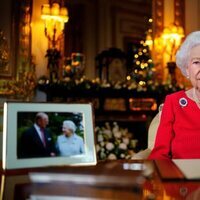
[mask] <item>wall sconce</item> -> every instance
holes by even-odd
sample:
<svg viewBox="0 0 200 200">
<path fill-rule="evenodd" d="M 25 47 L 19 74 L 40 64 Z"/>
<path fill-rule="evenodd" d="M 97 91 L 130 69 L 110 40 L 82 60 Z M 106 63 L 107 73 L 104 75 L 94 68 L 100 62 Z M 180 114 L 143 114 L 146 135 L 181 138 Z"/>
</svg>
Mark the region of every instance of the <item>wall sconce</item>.
<svg viewBox="0 0 200 200">
<path fill-rule="evenodd" d="M 166 53 L 170 56 L 168 63 L 167 61 L 167 66 L 169 73 L 171 77 L 171 84 L 175 85 L 176 84 L 176 80 L 175 69 L 176 69 L 175 56 L 176 52 L 180 45 L 183 37 L 184 37 L 184 31 L 182 27 L 174 25 L 172 25 L 170 26 L 165 28 L 163 31 L 162 37 L 163 41 L 163 45 Z"/>
<path fill-rule="evenodd" d="M 45 27 L 44 29 L 45 35 L 48 39 L 49 45 L 45 58 L 46 56 L 48 58 L 48 62 L 47 67 L 49 70 L 49 81 L 52 82 L 57 81 L 59 77 L 58 75 L 59 71 L 59 66 L 61 57 L 61 53 L 59 48 L 59 42 L 63 37 L 63 32 L 65 23 L 68 22 L 69 17 L 68 16 L 68 11 L 66 7 L 62 7 L 57 3 L 53 3 L 52 6 L 49 4 L 43 4 L 41 10 L 41 17 L 44 21 L 44 25 Z"/>
<path fill-rule="evenodd" d="M 174 25 L 171 25 L 171 26 L 164 28 L 162 36 L 163 42 L 163 44 L 165 48 L 166 53 L 170 55 L 170 62 L 174 61 L 175 59 L 175 55 L 177 50 L 181 43 L 182 39 L 184 36 L 184 31 L 182 27 Z"/>
<path fill-rule="evenodd" d="M 41 17 L 44 21 L 45 29 L 45 35 L 48 39 L 50 46 L 50 48 L 56 48 L 56 46 L 58 42 L 62 37 L 63 35 L 64 25 L 67 21 L 68 22 L 69 17 L 68 16 L 68 11 L 66 7 L 59 7 L 61 6 L 57 3 L 53 3 L 52 6 L 49 4 L 43 4 L 41 10 Z"/>
</svg>

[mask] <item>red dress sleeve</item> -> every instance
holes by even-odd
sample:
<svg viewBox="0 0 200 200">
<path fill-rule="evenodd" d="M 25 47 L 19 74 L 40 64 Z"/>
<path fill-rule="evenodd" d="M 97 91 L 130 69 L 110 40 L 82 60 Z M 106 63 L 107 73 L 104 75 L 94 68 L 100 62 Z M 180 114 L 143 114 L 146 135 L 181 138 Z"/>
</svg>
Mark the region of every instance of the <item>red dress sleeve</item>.
<svg viewBox="0 0 200 200">
<path fill-rule="evenodd" d="M 162 107 L 162 112 L 160 120 L 160 123 L 157 131 L 155 143 L 154 147 L 149 157 L 149 159 L 171 159 L 171 142 L 174 134 L 173 133 L 174 114 L 173 108 L 173 104 L 171 96 L 169 95 L 170 96 L 166 96 L 166 97 L 163 108 Z"/>
</svg>

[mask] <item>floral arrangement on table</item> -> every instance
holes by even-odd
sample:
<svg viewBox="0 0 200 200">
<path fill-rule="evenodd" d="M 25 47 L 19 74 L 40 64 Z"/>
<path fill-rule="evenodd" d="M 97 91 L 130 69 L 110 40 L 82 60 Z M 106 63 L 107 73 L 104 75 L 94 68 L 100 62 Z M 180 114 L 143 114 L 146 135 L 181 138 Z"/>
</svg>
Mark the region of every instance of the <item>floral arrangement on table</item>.
<svg viewBox="0 0 200 200">
<path fill-rule="evenodd" d="M 97 158 L 100 160 L 107 160 L 126 159 L 130 159 L 135 153 L 136 146 L 137 144 L 137 140 L 133 138 L 133 133 L 130 133 L 127 128 L 123 128 L 119 126 L 117 122 L 110 123 L 106 122 L 104 126 L 96 126 L 95 131 L 97 138 L 97 146 L 96 144 Z"/>
</svg>

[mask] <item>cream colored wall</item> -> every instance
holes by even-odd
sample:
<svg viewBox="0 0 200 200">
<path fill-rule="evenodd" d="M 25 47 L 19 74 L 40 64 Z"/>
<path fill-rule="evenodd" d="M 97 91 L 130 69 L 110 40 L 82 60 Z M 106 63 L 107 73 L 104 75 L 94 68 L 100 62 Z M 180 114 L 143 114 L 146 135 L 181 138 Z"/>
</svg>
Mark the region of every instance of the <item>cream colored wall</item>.
<svg viewBox="0 0 200 200">
<path fill-rule="evenodd" d="M 44 34 L 44 26 L 43 22 L 40 17 L 41 13 L 41 5 L 48 2 L 48 0 L 33 0 L 33 4 L 32 23 L 32 55 L 33 55 L 36 66 L 36 75 L 38 78 L 42 75 L 47 75 L 47 60 L 45 57 L 46 51 L 48 46 L 47 39 Z"/>
<path fill-rule="evenodd" d="M 97 44 L 96 43 L 97 37 L 92 37 L 97 34 L 96 24 L 95 17 L 91 17 L 94 16 L 95 16 L 95 5 L 94 3 L 90 3 L 90 1 L 85 1 L 86 5 L 85 10 L 86 8 L 85 17 L 85 24 L 83 44 L 84 48 L 83 50 L 85 55 L 85 72 L 84 72 L 87 78 L 93 79 L 95 76 L 95 58 L 97 50 L 96 47 Z"/>
<path fill-rule="evenodd" d="M 193 31 L 200 30 L 200 0 L 185 0 L 185 8 L 186 6 L 185 15 L 186 15 L 185 19 L 186 27 L 185 25 L 185 30 L 186 34 L 187 34 Z"/>
<path fill-rule="evenodd" d="M 98 3 L 98 11 L 99 15 L 97 21 L 99 27 L 102 27 L 98 29 L 99 31 L 97 36 L 98 40 L 97 43 L 98 47 L 98 53 L 104 49 L 107 48 L 109 48 L 111 45 L 112 38 L 110 36 L 111 30 L 111 26 L 108 25 L 111 24 L 109 14 L 109 5 L 107 0 L 99 0 Z"/>
<path fill-rule="evenodd" d="M 171 24 L 175 23 L 174 22 L 174 0 L 164 0 L 164 25 L 165 27 L 170 25 Z"/>
</svg>

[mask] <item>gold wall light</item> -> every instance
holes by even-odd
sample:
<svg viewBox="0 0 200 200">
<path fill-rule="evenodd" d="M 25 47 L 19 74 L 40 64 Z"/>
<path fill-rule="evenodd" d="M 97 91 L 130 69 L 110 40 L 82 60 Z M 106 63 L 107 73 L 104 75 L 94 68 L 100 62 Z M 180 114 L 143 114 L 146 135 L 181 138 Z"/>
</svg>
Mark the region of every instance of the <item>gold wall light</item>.
<svg viewBox="0 0 200 200">
<path fill-rule="evenodd" d="M 51 48 L 56 48 L 56 46 L 58 42 L 62 37 L 65 23 L 67 23 L 69 18 L 68 15 L 68 9 L 65 7 L 59 7 L 61 6 L 57 3 L 53 3 L 52 5 L 48 4 L 43 4 L 41 10 L 41 17 L 44 22 L 45 30 L 44 28 L 45 34 L 45 35 L 48 39 L 50 47 Z"/>
<path fill-rule="evenodd" d="M 60 77 L 60 73 L 61 49 L 61 45 L 60 45 L 63 38 L 64 34 L 65 23 L 68 22 L 69 17 L 68 16 L 68 11 L 66 7 L 62 7 L 57 3 L 53 3 L 52 5 L 48 4 L 43 4 L 41 10 L 41 17 L 43 21 L 44 19 L 44 29 L 45 35 L 48 39 L 48 47 L 47 52 L 45 56 L 46 57 L 48 58 L 48 62 L 47 67 L 49 71 L 49 81 L 52 82 L 57 81 Z"/>
<path fill-rule="evenodd" d="M 168 27 L 164 28 L 162 36 L 164 48 L 166 53 L 170 56 L 169 61 L 171 62 L 175 60 L 175 56 L 176 52 L 180 45 L 184 36 L 184 31 L 182 27 L 181 26 L 177 26 L 173 24 Z"/>
</svg>

